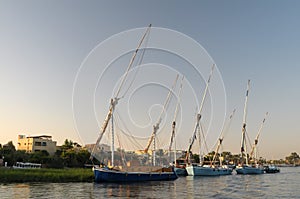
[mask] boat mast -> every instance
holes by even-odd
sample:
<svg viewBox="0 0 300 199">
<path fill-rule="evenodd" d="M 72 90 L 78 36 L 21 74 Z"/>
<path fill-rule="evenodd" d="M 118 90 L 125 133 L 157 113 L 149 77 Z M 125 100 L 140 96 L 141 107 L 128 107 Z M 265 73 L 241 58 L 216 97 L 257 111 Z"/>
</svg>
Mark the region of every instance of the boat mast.
<svg viewBox="0 0 300 199">
<path fill-rule="evenodd" d="M 109 122 L 111 118 L 116 105 L 117 105 L 118 101 L 120 98 L 118 97 L 125 81 L 127 77 L 129 72 L 132 67 L 137 54 L 147 34 L 148 35 L 150 31 L 150 29 L 152 25 L 150 24 L 143 35 L 130 61 L 127 67 L 127 69 L 124 75 L 120 85 L 117 91 L 116 96 L 117 97 L 112 98 L 110 103 L 110 107 L 106 117 L 103 123 L 100 131 L 99 136 L 91 153 L 90 159 L 92 160 L 95 152 L 96 147 L 98 146 L 107 128 Z"/>
<path fill-rule="evenodd" d="M 250 153 L 250 158 L 254 158 L 255 161 L 256 164 L 257 162 L 257 150 L 256 152 L 257 148 L 258 142 L 261 131 L 265 123 L 266 117 L 268 116 L 268 112 L 266 112 L 265 116 L 262 122 L 256 137 L 254 143 L 252 147 L 252 149 Z M 253 156 L 254 154 L 254 157 Z"/>
<path fill-rule="evenodd" d="M 207 94 L 208 88 L 210 81 L 210 80 L 212 76 L 215 65 L 216 64 L 213 64 L 211 70 L 209 77 L 207 81 L 207 82 L 203 97 L 200 105 L 199 112 L 197 115 L 196 124 L 193 135 L 191 141 L 191 142 L 187 151 L 186 158 L 186 162 L 189 163 L 188 160 L 189 162 L 189 156 L 191 152 L 192 147 L 196 138 L 197 131 L 199 128 L 199 123 L 201 118 L 201 114 L 203 107 L 204 102 Z M 200 155 L 199 153 L 199 157 L 200 159 Z"/>
<path fill-rule="evenodd" d="M 248 80 L 246 95 L 244 107 L 243 123 L 242 130 L 242 137 L 241 146 L 241 150 L 242 158 L 244 154 L 245 155 L 246 161 L 246 165 L 248 165 L 247 149 L 246 144 L 246 126 L 247 110 L 248 98 L 250 87 L 250 80 Z"/>
<path fill-rule="evenodd" d="M 229 122 L 228 122 L 227 126 L 224 126 L 221 132 L 221 135 L 219 139 L 219 142 L 216 149 L 213 159 L 210 166 L 212 166 L 212 164 L 215 165 L 215 163 L 216 157 L 222 144 L 224 137 L 224 133 L 227 132 L 228 129 L 231 124 L 231 122 L 236 110 L 234 109 L 232 113 L 229 118 Z"/>
<path fill-rule="evenodd" d="M 162 110 L 159 117 L 158 122 L 154 125 L 153 126 L 153 131 L 150 137 L 146 147 L 144 150 L 144 153 L 148 153 L 148 151 L 153 140 L 153 152 L 152 150 L 153 166 L 157 165 L 156 164 L 156 144 L 155 140 L 156 138 L 156 134 L 159 128 L 159 126 L 162 120 L 162 116 L 170 101 L 172 92 L 174 89 L 176 85 L 179 76 L 178 73 L 175 79 L 174 83 L 171 89 L 170 89 L 165 102 Z"/>
<path fill-rule="evenodd" d="M 111 166 L 114 167 L 114 123 L 113 114 L 112 112 L 111 121 L 111 126 L 112 136 L 111 140 L 112 138 L 111 142 L 112 146 L 111 147 Z"/>
<path fill-rule="evenodd" d="M 179 94 L 178 99 L 175 110 L 174 115 L 173 121 L 172 124 L 172 131 L 170 143 L 169 148 L 169 153 L 170 163 L 171 161 L 171 151 L 173 143 L 174 141 L 174 162 L 176 165 L 176 143 L 175 134 L 176 120 L 178 113 L 178 108 L 180 104 L 181 95 L 182 91 L 182 86 L 184 78 L 184 76 L 182 76 L 182 78 L 180 86 Z"/>
</svg>

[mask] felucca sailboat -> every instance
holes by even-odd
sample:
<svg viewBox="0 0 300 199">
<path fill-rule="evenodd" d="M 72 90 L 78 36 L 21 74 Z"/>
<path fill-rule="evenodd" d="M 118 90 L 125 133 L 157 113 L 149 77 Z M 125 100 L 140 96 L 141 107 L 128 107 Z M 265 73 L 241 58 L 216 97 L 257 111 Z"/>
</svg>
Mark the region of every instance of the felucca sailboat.
<svg viewBox="0 0 300 199">
<path fill-rule="evenodd" d="M 247 151 L 247 139 L 246 132 L 247 134 L 246 126 L 246 122 L 248 97 L 250 88 L 250 80 L 248 80 L 246 95 L 244 109 L 243 123 L 242 130 L 241 150 L 241 157 L 242 161 L 236 168 L 237 175 L 238 174 L 262 174 L 264 173 L 264 169 L 262 165 L 258 164 L 256 157 L 257 156 L 253 156 L 254 153 L 257 154 L 257 148 L 258 140 L 260 133 L 260 132 L 265 121 L 265 117 L 262 124 L 259 130 L 258 134 L 256 138 L 250 154 L 251 159 L 249 160 L 255 160 L 249 164 L 249 161 Z M 244 161 L 245 158 L 245 163 Z"/>
<path fill-rule="evenodd" d="M 154 162 L 152 166 L 125 166 L 114 165 L 114 119 L 113 115 L 119 100 L 120 100 L 119 94 L 121 89 L 132 66 L 136 56 L 145 38 L 150 32 L 151 24 L 150 24 L 143 36 L 136 49 L 130 61 L 126 71 L 124 75 L 120 85 L 114 98 L 111 99 L 109 110 L 105 119 L 102 126 L 101 131 L 97 140 L 94 148 L 91 154 L 91 158 L 96 157 L 96 153 L 95 148 L 99 147 L 100 142 L 105 132 L 110 121 L 111 121 L 112 142 L 111 159 L 111 166 L 109 167 L 104 165 L 100 166 L 96 165 L 93 168 L 95 178 L 95 182 L 125 182 L 148 181 L 153 181 L 174 180 L 178 178 L 173 168 L 164 168 L 159 166 L 155 166 L 155 148 L 153 153 Z M 155 139 L 155 133 L 154 136 Z"/>
<path fill-rule="evenodd" d="M 198 176 L 211 176 L 230 175 L 232 172 L 232 168 L 229 168 L 228 165 L 224 165 L 223 166 L 221 157 L 219 157 L 219 165 L 217 164 L 216 163 L 217 156 L 222 145 L 224 137 L 224 133 L 229 127 L 232 119 L 235 112 L 235 109 L 229 117 L 229 120 L 228 125 L 225 126 L 222 130 L 221 135 L 218 140 L 218 143 L 216 148 L 215 153 L 211 162 L 210 165 L 193 165 L 193 170 L 191 170 L 191 166 L 190 168 L 189 166 L 187 170 L 189 175 Z"/>
<path fill-rule="evenodd" d="M 186 170 L 189 176 L 212 176 L 229 175 L 232 173 L 232 169 L 224 165 L 225 166 L 219 165 L 215 165 L 212 161 L 210 165 L 203 165 L 201 161 L 201 156 L 199 155 L 200 162 L 199 164 L 191 163 L 189 158 L 193 144 L 196 138 L 196 134 L 199 130 L 200 121 L 201 117 L 201 113 L 207 93 L 210 81 L 213 73 L 214 68 L 213 64 L 211 71 L 209 78 L 208 78 L 202 101 L 200 105 L 199 113 L 197 116 L 197 120 L 196 125 L 192 139 L 186 155 L 186 157 L 188 165 L 186 166 Z M 221 137 L 219 138 L 219 142 L 217 147 L 217 151 L 218 151 L 222 143 L 223 139 L 223 129 L 221 133 Z M 233 111 L 232 115 L 231 115 L 229 120 L 231 120 L 233 115 L 235 111 Z M 215 159 L 217 157 L 214 157 L 214 161 Z"/>
<path fill-rule="evenodd" d="M 175 134 L 176 130 L 176 121 L 178 113 L 178 109 L 180 104 L 181 97 L 183 84 L 184 76 L 183 76 L 181 80 L 181 82 L 179 90 L 178 98 L 174 114 L 174 116 L 172 124 L 172 130 L 170 142 L 169 147 L 169 160 L 170 164 L 172 161 L 171 156 L 172 158 L 172 146 L 174 146 L 173 152 L 174 156 L 173 158 L 174 158 L 172 165 L 174 166 L 174 169 L 177 175 L 184 176 L 188 175 L 187 174 L 185 167 L 186 167 L 186 164 L 179 161 L 182 159 L 177 160 L 176 151 L 177 153 L 176 146 L 176 138 Z"/>
</svg>

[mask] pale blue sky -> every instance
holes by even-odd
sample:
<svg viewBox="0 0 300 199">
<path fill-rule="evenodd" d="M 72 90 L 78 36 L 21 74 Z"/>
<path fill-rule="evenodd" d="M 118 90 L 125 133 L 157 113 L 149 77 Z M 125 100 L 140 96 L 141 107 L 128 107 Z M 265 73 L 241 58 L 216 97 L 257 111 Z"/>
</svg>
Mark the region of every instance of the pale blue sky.
<svg viewBox="0 0 300 199">
<path fill-rule="evenodd" d="M 156 27 L 169 28 L 185 34 L 200 43 L 207 51 L 216 63 L 224 81 L 227 97 L 227 109 L 229 113 L 234 108 L 238 109 L 230 130 L 224 141 L 224 148 L 235 153 L 239 153 L 242 121 L 242 112 L 247 79 L 252 80 L 249 104 L 248 124 L 250 137 L 254 138 L 265 112 L 269 111 L 270 115 L 262 132 L 260 147 L 260 154 L 269 158 L 282 158 L 294 151 L 300 152 L 299 142 L 300 138 L 299 118 L 300 108 L 299 102 L 300 94 L 299 88 L 300 82 L 299 78 L 300 72 L 299 60 L 300 46 L 300 15 L 299 11 L 300 2 L 295 0 L 281 1 L 272 0 L 260 1 L 184 1 L 71 1 L 28 1 L 0 0 L 0 86 L 1 90 L 0 99 L 0 143 L 4 144 L 10 140 L 16 141 L 18 134 L 50 134 L 61 144 L 66 137 L 80 143 L 80 139 L 75 130 L 72 112 L 72 87 L 78 69 L 83 61 L 92 49 L 110 36 L 129 29 L 143 27 L 151 23 Z M 105 115 L 106 111 L 97 110 L 97 114 Z"/>
</svg>

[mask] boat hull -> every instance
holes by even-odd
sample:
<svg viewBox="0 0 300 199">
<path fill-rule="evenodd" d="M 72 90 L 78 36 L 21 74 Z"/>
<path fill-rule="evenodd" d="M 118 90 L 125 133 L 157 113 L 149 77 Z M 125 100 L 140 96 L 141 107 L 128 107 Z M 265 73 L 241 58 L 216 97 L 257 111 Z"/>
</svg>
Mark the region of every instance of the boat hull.
<svg viewBox="0 0 300 199">
<path fill-rule="evenodd" d="M 274 170 L 270 169 L 271 170 L 265 170 L 266 173 L 279 173 L 281 171 L 277 169 L 278 170 Z"/>
<path fill-rule="evenodd" d="M 275 166 L 266 166 L 265 168 L 265 172 L 268 173 L 276 173 L 280 172 L 280 169 Z"/>
<path fill-rule="evenodd" d="M 105 168 L 93 168 L 95 178 L 95 182 L 131 182 L 152 181 L 165 181 L 176 180 L 178 177 L 174 170 L 171 172 L 127 172 L 112 170 Z"/>
<path fill-rule="evenodd" d="M 179 168 L 175 167 L 174 169 L 177 175 L 180 176 L 187 176 L 188 175 L 186 169 L 184 168 Z"/>
<path fill-rule="evenodd" d="M 242 167 L 236 167 L 236 170 L 237 174 L 245 174 L 243 175 L 252 174 L 262 174 L 264 173 L 264 169 L 259 167 L 252 167 L 248 166 L 244 166 Z"/>
<path fill-rule="evenodd" d="M 232 169 L 228 168 L 218 168 L 206 167 L 194 165 L 190 166 L 187 166 L 186 169 L 189 176 L 214 176 L 227 175 L 231 175 L 232 173 Z"/>
</svg>

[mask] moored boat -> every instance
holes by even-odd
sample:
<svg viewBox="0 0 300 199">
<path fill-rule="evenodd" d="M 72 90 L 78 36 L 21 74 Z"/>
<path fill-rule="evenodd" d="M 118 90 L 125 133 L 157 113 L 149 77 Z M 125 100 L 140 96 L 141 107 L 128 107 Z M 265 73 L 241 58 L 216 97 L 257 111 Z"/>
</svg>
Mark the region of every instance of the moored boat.
<svg viewBox="0 0 300 199">
<path fill-rule="evenodd" d="M 154 167 L 150 167 L 144 166 L 146 167 L 134 167 L 126 169 L 114 169 L 116 168 L 111 169 L 107 167 L 94 167 L 93 169 L 95 177 L 95 182 L 132 182 L 153 181 L 163 181 L 174 180 L 178 178 L 177 174 L 174 172 L 174 168 L 173 167 L 167 168 Z"/>
<path fill-rule="evenodd" d="M 241 166 L 237 166 L 235 169 L 238 175 L 239 174 L 245 174 L 243 175 L 250 174 L 263 174 L 264 172 L 264 168 L 262 166 L 258 165 L 248 166 L 250 165 L 243 165 Z"/>
<path fill-rule="evenodd" d="M 227 175 L 231 175 L 232 173 L 232 169 L 229 168 L 224 166 L 217 167 L 207 166 L 206 165 L 202 166 L 194 164 L 187 166 L 186 168 L 188 175 L 193 176 L 214 176 Z"/>
<path fill-rule="evenodd" d="M 172 164 L 170 165 L 174 166 L 174 169 L 177 175 L 180 176 L 186 176 L 187 174 L 187 172 L 185 168 L 186 166 L 186 160 L 185 158 L 181 158 L 177 159 L 176 151 L 176 138 L 175 134 L 176 130 L 176 120 L 178 113 L 180 102 L 183 85 L 184 75 L 181 80 L 181 82 L 176 107 L 174 112 L 174 116 L 172 124 L 172 129 L 170 142 L 169 147 L 169 161 L 172 162 L 172 147 L 174 147 L 173 152 L 174 160 Z"/>
<path fill-rule="evenodd" d="M 250 87 L 250 80 L 248 80 L 246 95 L 244 108 L 244 112 L 242 130 L 241 152 L 241 154 L 242 161 L 235 169 L 237 174 L 262 174 L 264 173 L 264 169 L 262 165 L 258 164 L 257 159 L 257 148 L 258 140 L 260 133 L 265 121 L 265 118 L 264 118 L 260 128 L 256 137 L 249 156 L 250 156 L 251 163 L 249 164 L 247 149 L 246 138 L 248 138 L 248 136 L 246 136 L 246 126 L 247 106 L 248 98 Z M 266 115 L 268 114 L 267 112 Z M 245 163 L 244 161 L 245 158 Z"/>
<path fill-rule="evenodd" d="M 174 169 L 177 175 L 180 176 L 187 176 L 188 174 L 185 167 L 180 168 L 182 167 L 174 167 Z"/>
<path fill-rule="evenodd" d="M 212 161 L 210 165 L 202 165 L 201 160 L 201 156 L 199 160 L 200 160 L 199 164 L 191 163 L 189 156 L 190 156 L 192 147 L 196 138 L 197 131 L 198 132 L 200 132 L 199 126 L 200 124 L 201 114 L 206 97 L 211 78 L 212 78 L 214 67 L 214 65 L 213 65 L 208 79 L 206 85 L 201 103 L 200 105 L 199 112 L 197 115 L 196 124 L 193 135 L 191 139 L 191 142 L 187 151 L 186 157 L 187 163 L 187 164 L 185 168 L 189 176 L 212 176 L 229 175 L 232 173 L 232 169 L 225 166 L 224 165 L 223 167 L 221 162 L 220 165 L 216 165 L 212 163 L 216 158 L 216 156 L 214 156 L 214 160 Z M 221 138 L 220 136 L 219 141 L 216 152 L 217 151 L 218 152 L 223 140 L 223 129 L 221 133 Z M 230 119 L 231 121 L 232 116 L 231 114 Z"/>
<path fill-rule="evenodd" d="M 229 129 L 230 124 L 235 112 L 235 108 L 232 113 L 229 117 L 228 123 L 227 123 L 226 127 L 224 126 L 221 132 L 221 135 L 219 139 L 218 145 L 217 145 L 213 159 L 210 163 L 210 165 L 192 165 L 187 168 L 189 175 L 209 176 L 213 176 L 228 175 L 232 174 L 233 169 L 226 165 L 222 165 L 222 160 L 219 156 L 220 161 L 220 165 L 216 165 L 217 154 L 218 154 L 224 138 L 224 131 Z"/>
<path fill-rule="evenodd" d="M 221 157 L 219 157 L 220 163 L 219 161 L 219 165 L 216 164 L 217 155 L 222 144 L 224 137 L 224 129 L 228 129 L 232 118 L 235 112 L 235 110 L 233 110 L 233 112 L 230 116 L 228 121 L 229 121 L 226 126 L 226 128 L 223 128 L 219 140 L 215 153 L 212 160 L 209 165 L 193 164 L 188 165 L 186 168 L 188 175 L 195 176 L 214 176 L 227 175 L 231 175 L 233 170 L 233 169 L 228 166 L 229 165 L 224 165 L 223 166 Z"/>
<path fill-rule="evenodd" d="M 185 158 L 179 158 L 177 159 L 176 160 L 176 164 L 174 165 L 174 169 L 177 175 L 180 176 L 187 176 L 188 174 L 186 170 L 186 167 L 187 163 Z"/>
<path fill-rule="evenodd" d="M 280 172 L 280 170 L 277 166 L 273 165 L 268 165 L 264 167 L 265 172 L 268 173 L 276 173 Z"/>
<path fill-rule="evenodd" d="M 159 122 L 154 126 L 154 130 L 146 150 L 144 150 L 144 154 L 148 154 L 148 150 L 150 146 L 150 144 L 154 139 L 154 147 L 152 157 L 153 161 L 151 166 L 145 166 L 141 165 L 129 166 L 128 165 L 124 166 L 124 162 L 117 164 L 123 164 L 123 166 L 115 165 L 114 160 L 114 152 L 115 154 L 114 145 L 114 112 L 118 103 L 120 99 L 124 97 L 120 97 L 120 91 L 133 64 L 136 56 L 145 38 L 149 33 L 151 27 L 151 23 L 139 43 L 130 61 L 121 83 L 117 91 L 115 97 L 111 98 L 109 110 L 102 125 L 100 133 L 91 153 L 91 160 L 95 157 L 101 162 L 96 155 L 96 149 L 98 149 L 102 138 L 106 131 L 109 122 L 111 122 L 111 161 L 108 167 L 104 165 L 100 166 L 94 166 L 93 170 L 95 178 L 95 182 L 130 182 L 149 181 L 153 181 L 174 180 L 178 178 L 177 174 L 175 172 L 173 167 L 166 168 L 162 166 L 156 166 L 155 159 L 155 139 L 156 131 L 158 130 L 161 119 L 159 119 Z"/>
<path fill-rule="evenodd" d="M 186 155 L 186 162 L 187 164 L 185 168 L 187 172 L 188 175 L 192 176 L 200 174 L 200 170 L 202 170 L 201 157 L 199 159 L 199 167 L 197 164 L 191 163 L 190 158 L 191 160 L 190 156 L 192 153 L 192 148 L 197 136 L 197 132 L 200 133 L 200 120 L 202 116 L 201 114 L 206 97 L 207 93 L 211 78 L 212 78 L 214 68 L 214 64 L 211 69 L 210 75 L 209 75 L 204 92 L 201 103 L 199 107 L 199 111 L 196 118 L 196 124 L 194 130 L 189 147 L 188 148 Z M 200 154 L 199 154 L 200 156 L 201 152 L 200 150 Z M 200 149 L 201 150 L 201 146 Z M 199 169 L 199 173 L 198 171 Z M 200 141 L 200 138 L 199 139 Z"/>
</svg>

